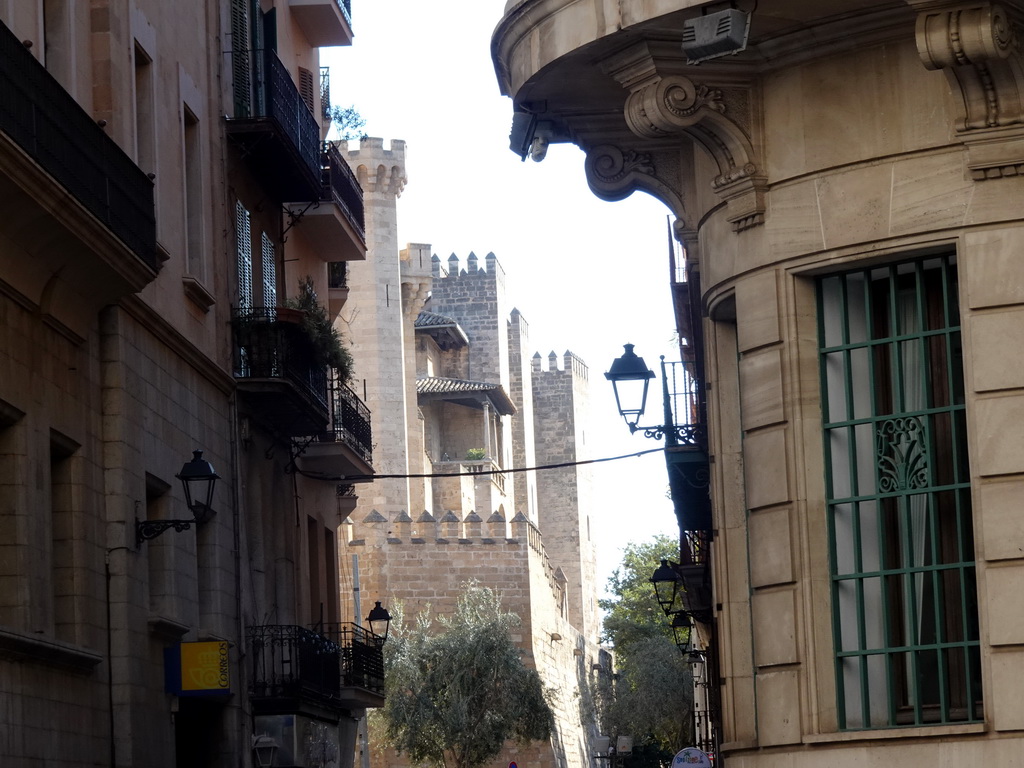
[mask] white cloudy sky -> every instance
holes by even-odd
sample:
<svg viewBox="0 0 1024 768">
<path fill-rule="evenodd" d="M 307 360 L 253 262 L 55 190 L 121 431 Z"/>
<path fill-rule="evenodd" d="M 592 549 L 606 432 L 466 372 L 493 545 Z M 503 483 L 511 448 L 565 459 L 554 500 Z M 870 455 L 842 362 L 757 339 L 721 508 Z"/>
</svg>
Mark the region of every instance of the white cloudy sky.
<svg viewBox="0 0 1024 768">
<path fill-rule="evenodd" d="M 590 367 L 592 428 L 588 432 L 594 457 L 621 455 L 656 447 L 660 444 L 630 433 L 616 411 L 611 387 L 602 374 L 629 341 L 654 369 L 660 354 L 677 360 L 668 279 L 666 206 L 640 192 L 617 204 L 600 201 L 586 187 L 582 152 L 571 145 L 553 145 L 543 163 L 523 162 L 507 148 L 512 101 L 500 95 L 490 56 L 490 36 L 503 11 L 506 0 L 353 0 L 354 46 L 321 50 L 321 63 L 331 67 L 331 97 L 337 106 L 355 105 L 365 119 L 369 136 L 406 140 L 408 184 L 398 203 L 399 242 L 430 243 L 439 257 L 494 254 L 507 273 L 508 296 L 529 323 L 531 344 L 540 354 L 574 352 Z M 621 546 L 628 541 L 644 541 L 656 533 L 676 534 L 661 453 L 596 465 L 596 506 L 590 511 L 602 582 L 620 560 Z"/>
</svg>

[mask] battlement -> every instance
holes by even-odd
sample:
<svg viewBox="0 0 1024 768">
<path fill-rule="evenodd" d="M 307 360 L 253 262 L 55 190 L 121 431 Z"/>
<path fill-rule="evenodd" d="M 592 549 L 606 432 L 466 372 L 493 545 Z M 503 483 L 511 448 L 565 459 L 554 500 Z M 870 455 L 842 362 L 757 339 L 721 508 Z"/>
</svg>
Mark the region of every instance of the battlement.
<svg viewBox="0 0 1024 768">
<path fill-rule="evenodd" d="M 518 513 L 509 522 L 500 511 L 495 511 L 485 520 L 473 510 L 462 517 L 455 511 L 449 510 L 438 518 L 425 510 L 416 520 L 403 511 L 398 513 L 390 521 L 377 510 L 373 510 L 361 521 L 347 520 L 348 546 L 364 546 L 368 539 L 381 540 L 391 544 L 429 544 L 490 545 L 500 544 L 528 546 L 539 554 L 543 554 L 544 547 L 540 531 L 524 514 Z"/>
<path fill-rule="evenodd" d="M 429 278 L 432 273 L 432 258 L 430 244 L 416 243 L 408 243 L 405 248 L 400 251 L 400 266 L 403 279 L 408 278 Z"/>
<path fill-rule="evenodd" d="M 547 366 L 544 365 L 545 358 L 541 356 L 539 352 L 532 357 L 532 367 L 534 375 L 551 374 L 567 374 L 577 377 L 583 381 L 587 381 L 589 377 L 589 369 L 583 360 L 567 349 L 561 359 L 562 367 L 559 369 L 559 357 L 554 351 L 550 352 L 547 358 Z"/>
<path fill-rule="evenodd" d="M 505 281 L 505 272 L 493 252 L 489 252 L 484 258 L 484 263 L 481 268 L 479 258 L 474 252 L 470 252 L 466 260 L 465 269 L 460 269 L 460 258 L 453 253 L 448 257 L 446 265 L 438 256 L 433 255 L 433 275 L 435 279 L 462 280 L 476 276 L 494 279 L 503 286 Z"/>
<path fill-rule="evenodd" d="M 510 314 L 509 320 L 509 324 L 512 328 L 517 329 L 520 337 L 524 342 L 528 338 L 529 332 L 529 324 L 517 308 L 513 308 Z"/>
<path fill-rule="evenodd" d="M 404 511 L 395 514 L 391 520 L 374 510 L 360 522 L 348 520 L 343 524 L 347 546 L 354 552 L 364 548 L 380 552 L 393 567 L 411 557 L 422 571 L 428 562 L 445 563 L 447 568 L 470 567 L 478 577 L 486 561 L 494 572 L 501 572 L 510 567 L 532 567 L 529 563 L 540 564 L 556 605 L 562 605 L 566 590 L 566 578 L 561 568 L 554 566 L 546 552 L 540 530 L 520 511 L 509 522 L 501 512 L 495 511 L 485 521 L 473 510 L 462 517 L 450 509 L 439 517 L 425 511 L 415 520 Z M 451 546 L 476 553 L 469 559 L 452 559 Z"/>
<path fill-rule="evenodd" d="M 384 148 L 384 140 L 375 136 L 360 140 L 358 149 L 350 149 L 347 141 L 340 142 L 339 146 L 342 156 L 345 157 L 360 183 L 364 193 L 390 193 L 397 197 L 401 195 L 407 182 L 406 169 L 406 144 L 405 140 L 391 139 L 389 150 Z"/>
</svg>

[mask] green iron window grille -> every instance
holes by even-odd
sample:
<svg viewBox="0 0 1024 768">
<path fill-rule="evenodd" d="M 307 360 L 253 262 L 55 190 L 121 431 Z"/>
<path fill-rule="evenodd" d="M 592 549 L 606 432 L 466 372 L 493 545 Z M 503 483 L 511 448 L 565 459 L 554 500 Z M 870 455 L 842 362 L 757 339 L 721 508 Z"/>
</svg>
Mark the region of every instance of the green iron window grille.
<svg viewBox="0 0 1024 768">
<path fill-rule="evenodd" d="M 972 721 L 982 719 L 977 599 L 955 256 L 941 256 L 825 277 L 818 282 L 819 330 L 832 599 L 839 729 L 862 729 Z"/>
</svg>

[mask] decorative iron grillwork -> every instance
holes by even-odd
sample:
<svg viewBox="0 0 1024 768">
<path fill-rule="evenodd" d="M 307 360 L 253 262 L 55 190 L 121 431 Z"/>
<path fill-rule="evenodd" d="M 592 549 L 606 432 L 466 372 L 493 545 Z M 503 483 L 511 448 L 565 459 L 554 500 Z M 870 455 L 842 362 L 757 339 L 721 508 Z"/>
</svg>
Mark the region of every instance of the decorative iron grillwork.
<svg viewBox="0 0 1024 768">
<path fill-rule="evenodd" d="M 0 23 L 0 129 L 82 204 L 148 266 L 157 270 L 155 215 L 152 182 L 35 58 L 6 26 Z"/>
<path fill-rule="evenodd" d="M 929 487 L 928 454 L 924 429 L 920 418 L 912 416 L 884 420 L 877 427 L 878 490 L 883 493 L 920 489 Z"/>
</svg>

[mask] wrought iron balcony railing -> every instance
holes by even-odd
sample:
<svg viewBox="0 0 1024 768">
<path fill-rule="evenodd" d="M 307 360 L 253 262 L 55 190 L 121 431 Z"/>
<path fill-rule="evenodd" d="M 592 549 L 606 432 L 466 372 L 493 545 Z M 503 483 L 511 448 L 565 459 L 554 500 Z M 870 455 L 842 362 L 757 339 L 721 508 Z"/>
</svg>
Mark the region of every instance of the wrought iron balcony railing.
<svg viewBox="0 0 1024 768">
<path fill-rule="evenodd" d="M 256 309 L 234 312 L 233 325 L 235 342 L 234 376 L 252 384 L 249 394 L 260 399 L 260 406 L 275 413 L 270 414 L 288 434 L 299 435 L 315 434 L 323 430 L 328 421 L 328 367 L 317 361 L 312 341 L 298 322 L 281 322 L 277 309 Z M 275 388 L 274 382 L 280 382 L 287 386 Z"/>
<path fill-rule="evenodd" d="M 351 14 L 351 0 L 335 0 L 338 6 L 349 25 L 351 26 L 352 21 Z"/>
<path fill-rule="evenodd" d="M 320 66 L 320 95 L 321 117 L 325 122 L 329 122 L 331 118 L 330 83 L 330 68 L 326 66 Z"/>
<path fill-rule="evenodd" d="M 341 687 L 346 688 L 359 688 L 383 696 L 385 681 L 383 651 L 382 647 L 383 639 L 361 626 L 351 623 L 323 625 L 323 634 L 341 648 L 342 659 L 341 668 Z"/>
<path fill-rule="evenodd" d="M 339 697 L 341 686 L 341 665 L 342 649 L 336 642 L 308 629 L 293 625 L 262 625 L 250 627 L 248 633 L 250 660 L 250 694 L 256 698 L 330 701 Z"/>
<path fill-rule="evenodd" d="M 343 443 L 351 449 L 367 463 L 372 463 L 372 435 L 370 411 L 358 396 L 348 387 L 336 381 L 330 390 L 331 406 L 331 422 L 329 430 L 317 436 L 320 442 L 332 442 Z"/>
<path fill-rule="evenodd" d="M 153 187 L 152 182 L 35 58 L 6 26 L 0 23 L 0 129 L 98 219 L 150 268 L 158 269 Z"/>
<path fill-rule="evenodd" d="M 250 695 L 255 699 L 275 702 L 274 707 L 281 710 L 307 703 L 340 705 L 348 698 L 343 689 L 356 688 L 380 696 L 384 693 L 384 669 L 381 639 L 356 624 L 325 625 L 320 632 L 293 625 L 259 625 L 248 628 Z"/>
<path fill-rule="evenodd" d="M 321 146 L 319 125 L 285 67 L 272 49 L 232 51 L 235 78 L 234 91 L 235 114 L 228 124 L 229 134 L 245 146 L 247 162 L 279 199 L 293 201 L 318 199 L 321 173 Z"/>
<path fill-rule="evenodd" d="M 348 164 L 341 156 L 336 146 L 332 143 L 327 143 L 323 154 L 321 176 L 323 192 L 322 200 L 329 200 L 339 207 L 357 232 L 361 240 L 365 240 L 365 228 L 363 194 L 360 184 Z"/>
</svg>

